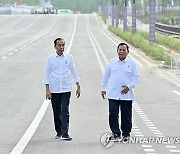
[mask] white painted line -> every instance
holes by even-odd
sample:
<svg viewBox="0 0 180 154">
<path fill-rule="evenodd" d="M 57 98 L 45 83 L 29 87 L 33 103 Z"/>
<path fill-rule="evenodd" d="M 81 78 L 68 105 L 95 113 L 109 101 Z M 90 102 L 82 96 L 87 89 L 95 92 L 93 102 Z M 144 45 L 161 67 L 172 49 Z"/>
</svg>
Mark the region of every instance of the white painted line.
<svg viewBox="0 0 180 154">
<path fill-rule="evenodd" d="M 142 110 L 137 110 L 136 112 L 140 113 L 144 112 Z"/>
<path fill-rule="evenodd" d="M 142 147 L 146 147 L 147 148 L 148 147 L 152 147 L 152 145 L 141 145 Z"/>
<path fill-rule="evenodd" d="M 160 131 L 156 129 L 152 129 L 151 131 L 156 132 L 160 132 Z"/>
<path fill-rule="evenodd" d="M 141 131 L 138 129 L 134 129 L 133 127 L 132 131 Z"/>
<path fill-rule="evenodd" d="M 98 24 L 99 26 L 100 24 L 99 19 L 98 21 L 96 14 L 95 16 L 96 20 Z"/>
<path fill-rule="evenodd" d="M 152 124 L 147 124 L 147 126 L 151 126 L 154 127 L 156 125 Z"/>
<path fill-rule="evenodd" d="M 160 132 L 154 132 L 155 135 L 162 135 L 162 133 Z"/>
<path fill-rule="evenodd" d="M 137 114 L 142 115 L 144 115 L 143 111 L 141 114 L 141 112 Z"/>
<path fill-rule="evenodd" d="M 16 52 L 19 50 L 16 50 L 18 49 L 14 50 Z"/>
<path fill-rule="evenodd" d="M 140 117 L 143 119 L 150 119 L 148 117 L 144 116 Z"/>
<path fill-rule="evenodd" d="M 23 46 L 26 47 L 26 45 Z"/>
<path fill-rule="evenodd" d="M 147 119 L 143 119 L 143 121 L 152 121 L 148 119 Z"/>
<path fill-rule="evenodd" d="M 28 143 L 35 132 L 44 115 L 46 111 L 50 101 L 48 100 L 44 100 L 44 101 L 40 109 L 35 118 L 32 122 L 29 127 L 25 133 L 14 148 L 11 152 L 10 154 L 21 154 L 25 148 Z"/>
<path fill-rule="evenodd" d="M 156 150 L 152 149 L 144 149 L 144 151 L 149 152 L 154 152 Z"/>
<path fill-rule="evenodd" d="M 86 17 L 86 24 L 89 37 L 94 49 L 95 54 L 97 59 L 102 73 L 104 73 L 104 69 L 103 64 L 100 58 L 96 47 L 91 36 L 89 31 L 89 27 L 88 22 Z"/>
<path fill-rule="evenodd" d="M 135 134 L 136 137 L 144 137 L 144 135 L 142 134 Z"/>
<path fill-rule="evenodd" d="M 9 53 L 9 55 L 12 55 L 14 53 Z"/>
<path fill-rule="evenodd" d="M 154 124 L 151 122 L 144 122 L 147 124 Z"/>
<path fill-rule="evenodd" d="M 1 58 L 4 59 L 8 57 L 4 56 Z"/>
<path fill-rule="evenodd" d="M 176 146 L 168 146 L 170 145 L 166 146 L 168 148 L 176 148 Z"/>
<path fill-rule="evenodd" d="M 134 129 L 138 128 L 138 127 L 134 125 L 133 128 Z"/>
<path fill-rule="evenodd" d="M 157 127 L 148 127 L 151 129 L 157 129 Z"/>
<path fill-rule="evenodd" d="M 142 134 L 142 132 L 132 132 L 135 134 Z"/>
<path fill-rule="evenodd" d="M 173 90 L 171 91 L 178 95 L 180 95 L 180 92 L 176 91 L 177 90 Z"/>
<path fill-rule="evenodd" d="M 89 32 L 90 32 L 90 34 L 91 34 L 92 38 L 94 41 L 99 50 L 99 51 L 101 54 L 106 64 L 106 66 L 108 64 L 108 59 L 106 57 L 102 49 L 101 49 L 100 45 L 98 43 L 91 30 L 91 27 L 89 26 Z M 89 23 L 89 20 L 87 20 L 88 22 Z M 89 24 L 90 25 L 90 24 Z"/>
<path fill-rule="evenodd" d="M 66 52 L 69 53 L 70 53 L 70 50 L 72 46 L 73 40 L 75 35 L 77 22 L 77 17 L 76 15 L 75 21 L 73 33 L 69 44 L 70 44 L 68 47 Z"/>
<path fill-rule="evenodd" d="M 175 153 L 180 153 L 180 150 L 170 150 L 170 152 Z"/>
<path fill-rule="evenodd" d="M 160 138 L 166 137 L 163 135 L 155 135 Z M 169 143 L 168 142 L 168 144 L 169 144 Z"/>
</svg>

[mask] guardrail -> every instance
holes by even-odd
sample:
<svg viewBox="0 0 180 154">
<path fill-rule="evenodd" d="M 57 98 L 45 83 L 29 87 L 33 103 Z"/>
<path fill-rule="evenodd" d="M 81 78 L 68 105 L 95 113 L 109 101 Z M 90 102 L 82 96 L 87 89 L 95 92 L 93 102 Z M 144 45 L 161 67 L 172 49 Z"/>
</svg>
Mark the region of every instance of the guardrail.
<svg viewBox="0 0 180 154">
<path fill-rule="evenodd" d="M 160 32 L 167 34 L 176 35 L 180 35 L 180 27 L 172 26 L 158 23 L 155 23 L 155 29 Z"/>
</svg>

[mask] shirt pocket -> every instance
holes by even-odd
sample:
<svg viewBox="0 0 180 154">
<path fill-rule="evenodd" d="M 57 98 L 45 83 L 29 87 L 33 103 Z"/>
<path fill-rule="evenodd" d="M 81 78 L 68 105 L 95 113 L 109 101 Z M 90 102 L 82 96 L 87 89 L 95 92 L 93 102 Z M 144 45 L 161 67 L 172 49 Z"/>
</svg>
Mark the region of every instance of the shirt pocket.
<svg viewBox="0 0 180 154">
<path fill-rule="evenodd" d="M 112 67 L 111 70 L 111 72 L 115 72 L 119 70 L 118 69 L 117 67 Z"/>
<path fill-rule="evenodd" d="M 69 65 L 70 65 L 68 60 L 65 59 L 63 62 L 64 63 L 63 66 L 64 71 L 67 72 L 69 71 Z"/>
<path fill-rule="evenodd" d="M 126 67 L 125 69 L 124 67 L 124 72 L 127 73 L 132 73 L 132 69 L 130 67 Z"/>
</svg>

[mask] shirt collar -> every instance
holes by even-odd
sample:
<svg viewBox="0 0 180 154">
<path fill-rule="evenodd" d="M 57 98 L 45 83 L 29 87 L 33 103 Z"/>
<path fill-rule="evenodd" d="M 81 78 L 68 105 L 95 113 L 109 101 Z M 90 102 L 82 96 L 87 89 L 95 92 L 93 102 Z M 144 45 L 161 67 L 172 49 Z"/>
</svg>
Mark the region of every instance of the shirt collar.
<svg viewBox="0 0 180 154">
<path fill-rule="evenodd" d="M 58 57 L 64 57 L 65 56 L 64 52 L 61 56 L 56 53 L 55 56 Z"/>
<path fill-rule="evenodd" d="M 127 57 L 123 60 L 121 61 L 118 56 L 118 61 L 121 62 L 127 62 L 128 61 L 128 57 Z"/>
</svg>

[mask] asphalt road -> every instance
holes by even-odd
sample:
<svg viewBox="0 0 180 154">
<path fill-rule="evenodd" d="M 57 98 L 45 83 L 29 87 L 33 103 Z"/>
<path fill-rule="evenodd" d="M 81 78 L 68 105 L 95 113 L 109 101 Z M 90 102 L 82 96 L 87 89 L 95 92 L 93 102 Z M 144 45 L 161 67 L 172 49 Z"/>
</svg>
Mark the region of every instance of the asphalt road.
<svg viewBox="0 0 180 154">
<path fill-rule="evenodd" d="M 108 124 L 108 101 L 102 99 L 100 93 L 100 89 L 102 74 L 107 63 L 107 61 L 116 56 L 116 48 L 118 43 L 123 41 L 110 33 L 105 29 L 99 18 L 95 15 L 51 15 L 47 16 L 41 15 L 0 15 L 0 102 L 0 154 L 17 154 L 21 153 L 28 154 L 106 154 L 116 153 L 129 154 L 159 154 L 180 153 L 180 79 L 172 75 L 168 77 L 168 73 L 163 70 L 159 69 L 156 64 L 137 49 L 131 46 L 129 56 L 137 61 L 141 74 L 141 79 L 135 90 L 137 98 L 133 105 L 133 129 L 131 134 L 132 138 L 136 139 L 137 143 L 123 143 L 109 144 L 105 146 L 101 144 L 101 138 L 105 133 L 110 132 Z M 70 128 L 69 132 L 73 139 L 71 142 L 59 141 L 52 138 L 55 135 L 51 105 L 49 101 L 44 101 L 45 97 L 45 87 L 42 82 L 44 75 L 45 64 L 47 56 L 55 51 L 53 47 L 53 42 L 56 37 L 61 37 L 65 39 L 66 43 L 66 51 L 72 53 L 79 74 L 82 93 L 80 98 L 76 100 L 75 93 L 75 86 L 73 89 L 70 108 Z M 141 141 L 137 141 L 141 138 Z"/>
</svg>

